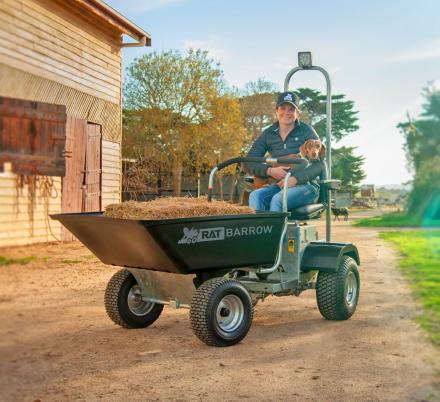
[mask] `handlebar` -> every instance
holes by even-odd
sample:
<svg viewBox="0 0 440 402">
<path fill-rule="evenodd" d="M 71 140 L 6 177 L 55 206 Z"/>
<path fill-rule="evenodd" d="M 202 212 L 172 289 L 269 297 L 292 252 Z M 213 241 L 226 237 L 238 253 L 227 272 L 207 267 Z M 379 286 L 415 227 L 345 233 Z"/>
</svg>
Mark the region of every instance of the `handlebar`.
<svg viewBox="0 0 440 402">
<path fill-rule="evenodd" d="M 210 173 L 208 187 L 208 202 L 211 202 L 212 198 L 213 183 L 213 179 L 216 172 L 230 165 L 244 162 L 263 163 L 293 164 L 298 165 L 305 165 L 309 162 L 303 158 L 294 158 L 296 159 L 288 158 L 276 158 L 254 157 L 237 157 L 225 161 L 214 166 Z"/>
<path fill-rule="evenodd" d="M 213 169 L 217 168 L 218 171 L 228 166 L 233 164 L 245 162 L 264 163 L 269 163 L 290 164 L 298 164 L 300 165 L 307 164 L 307 160 L 303 158 L 294 158 L 296 159 L 288 158 L 276 158 L 254 157 L 237 157 L 225 161 L 216 165 Z"/>
</svg>

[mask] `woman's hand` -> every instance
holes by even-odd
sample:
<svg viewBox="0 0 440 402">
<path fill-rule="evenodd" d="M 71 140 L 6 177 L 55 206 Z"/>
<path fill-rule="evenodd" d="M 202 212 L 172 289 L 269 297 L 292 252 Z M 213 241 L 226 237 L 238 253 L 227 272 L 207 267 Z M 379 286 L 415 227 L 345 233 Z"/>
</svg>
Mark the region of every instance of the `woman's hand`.
<svg viewBox="0 0 440 402">
<path fill-rule="evenodd" d="M 267 174 L 277 180 L 279 180 L 283 179 L 286 175 L 287 171 L 291 168 L 287 166 L 278 166 L 276 167 L 272 167 L 268 168 L 267 173 Z"/>
<path fill-rule="evenodd" d="M 292 176 L 288 179 L 287 186 L 288 184 L 288 188 L 296 186 L 297 182 L 297 181 L 296 177 Z M 281 180 L 276 184 L 282 189 L 284 186 L 284 179 L 282 180 Z"/>
</svg>

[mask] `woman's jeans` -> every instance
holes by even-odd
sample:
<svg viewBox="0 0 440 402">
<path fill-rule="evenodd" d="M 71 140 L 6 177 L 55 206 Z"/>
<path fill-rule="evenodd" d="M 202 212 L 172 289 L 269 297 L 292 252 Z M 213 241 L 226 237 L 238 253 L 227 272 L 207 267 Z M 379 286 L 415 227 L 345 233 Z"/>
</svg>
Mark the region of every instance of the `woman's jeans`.
<svg viewBox="0 0 440 402">
<path fill-rule="evenodd" d="M 283 210 L 282 200 L 283 192 L 276 184 L 252 191 L 249 197 L 249 206 L 259 211 L 266 211 L 268 210 L 278 212 L 282 212 Z M 288 188 L 287 195 L 287 209 L 290 210 L 300 206 L 311 204 L 317 202 L 319 195 L 319 189 L 315 186 L 309 183 Z"/>
</svg>

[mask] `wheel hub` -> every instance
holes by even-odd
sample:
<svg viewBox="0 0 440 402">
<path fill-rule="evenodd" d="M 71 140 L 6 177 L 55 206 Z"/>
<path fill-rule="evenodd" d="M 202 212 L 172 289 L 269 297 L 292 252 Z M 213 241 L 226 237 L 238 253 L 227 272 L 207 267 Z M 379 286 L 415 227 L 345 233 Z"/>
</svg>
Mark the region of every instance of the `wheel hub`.
<svg viewBox="0 0 440 402">
<path fill-rule="evenodd" d="M 134 285 L 130 290 L 127 298 L 127 302 L 129 309 L 134 315 L 139 316 L 143 316 L 149 313 L 154 307 L 154 303 L 142 300 L 142 293 L 141 289 L 139 285 Z"/>
<path fill-rule="evenodd" d="M 345 299 L 348 306 L 351 307 L 356 303 L 358 289 L 358 285 L 356 277 L 354 273 L 350 271 L 347 276 L 345 286 Z"/>
<path fill-rule="evenodd" d="M 225 335 L 229 334 L 234 331 L 240 326 L 243 321 L 244 317 L 244 307 L 243 303 L 239 297 L 235 295 L 230 294 L 222 298 L 217 308 L 216 318 L 216 322 L 219 330 Z"/>
<path fill-rule="evenodd" d="M 222 308 L 220 312 L 221 317 L 225 317 L 229 316 L 230 312 L 229 309 L 225 308 Z"/>
</svg>

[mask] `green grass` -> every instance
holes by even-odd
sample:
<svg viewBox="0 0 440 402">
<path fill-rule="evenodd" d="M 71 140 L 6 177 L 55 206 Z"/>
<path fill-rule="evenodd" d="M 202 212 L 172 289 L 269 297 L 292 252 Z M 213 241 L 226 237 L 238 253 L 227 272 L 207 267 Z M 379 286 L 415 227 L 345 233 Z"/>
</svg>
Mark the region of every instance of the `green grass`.
<svg viewBox="0 0 440 402">
<path fill-rule="evenodd" d="M 65 264 L 77 264 L 82 263 L 85 261 L 78 259 L 63 259 L 61 262 Z"/>
<path fill-rule="evenodd" d="M 78 257 L 80 258 L 68 259 L 63 259 L 61 262 L 65 264 L 77 264 L 89 262 L 93 260 L 96 260 L 96 257 L 92 254 L 87 254 L 89 255 L 85 255 Z"/>
<path fill-rule="evenodd" d="M 0 266 L 9 265 L 14 264 L 25 265 L 32 261 L 36 259 L 36 257 L 34 256 L 29 256 L 21 258 L 13 259 L 8 258 L 0 255 Z"/>
<path fill-rule="evenodd" d="M 387 214 L 380 216 L 365 218 L 360 219 L 354 222 L 353 226 L 364 227 L 440 227 L 440 220 L 429 220 L 418 217 L 413 216 L 409 216 L 403 213 L 399 212 L 392 212 Z"/>
<path fill-rule="evenodd" d="M 393 243 L 404 257 L 400 262 L 400 266 L 404 274 L 408 280 L 415 296 L 420 302 L 423 308 L 423 313 L 417 319 L 420 325 L 429 332 L 431 338 L 434 344 L 440 348 L 440 230 L 421 231 L 400 232 L 383 232 L 379 234 L 381 238 Z"/>
</svg>

